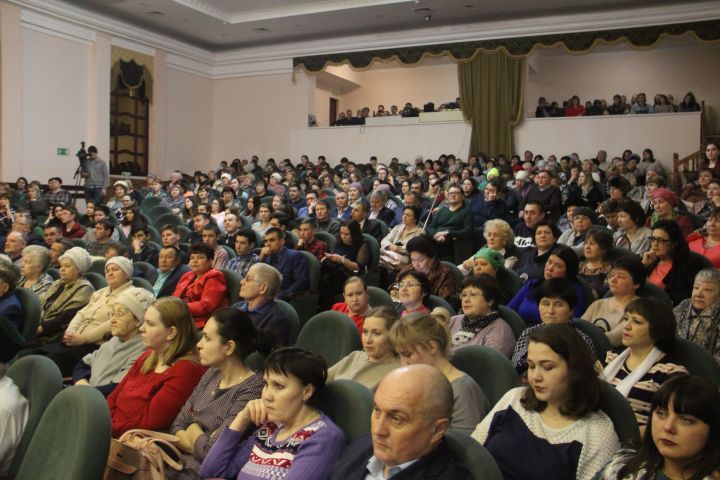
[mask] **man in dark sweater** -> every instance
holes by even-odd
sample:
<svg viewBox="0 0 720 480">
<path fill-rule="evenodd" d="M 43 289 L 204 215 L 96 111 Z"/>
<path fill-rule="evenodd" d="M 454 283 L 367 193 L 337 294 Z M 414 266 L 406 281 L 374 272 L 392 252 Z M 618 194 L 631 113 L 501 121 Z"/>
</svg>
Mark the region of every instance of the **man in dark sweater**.
<svg viewBox="0 0 720 480">
<path fill-rule="evenodd" d="M 451 385 L 444 375 L 432 366 L 418 364 L 404 367 L 392 371 L 380 382 L 374 397 L 374 409 L 371 419 L 371 434 L 360 437 L 348 446 L 331 473 L 330 480 L 363 480 L 367 478 L 392 478 L 396 480 L 410 479 L 461 480 L 473 478 L 471 474 L 450 452 L 444 440 L 444 435 L 449 423 L 453 405 Z"/>
<path fill-rule="evenodd" d="M 552 178 L 552 173 L 548 170 L 541 170 L 535 177 L 536 185 L 530 191 L 527 197 L 527 202 L 536 201 L 543 205 L 546 213 L 552 217 L 557 216 L 561 213 L 562 201 L 561 191 L 558 187 L 551 184 Z"/>
</svg>

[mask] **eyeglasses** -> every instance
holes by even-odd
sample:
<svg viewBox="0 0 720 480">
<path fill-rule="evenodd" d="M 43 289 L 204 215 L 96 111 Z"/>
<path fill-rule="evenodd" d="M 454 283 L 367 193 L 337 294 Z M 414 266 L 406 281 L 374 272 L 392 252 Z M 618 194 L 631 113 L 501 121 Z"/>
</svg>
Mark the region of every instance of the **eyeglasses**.
<svg viewBox="0 0 720 480">
<path fill-rule="evenodd" d="M 448 190 L 447 195 L 459 195 L 462 193 L 459 191 L 449 191 Z"/>
<path fill-rule="evenodd" d="M 652 243 L 658 243 L 663 244 L 671 241 L 668 239 L 656 237 L 650 236 L 652 237 L 648 237 L 649 242 Z"/>
<path fill-rule="evenodd" d="M 400 282 L 396 284 L 396 288 L 401 289 L 407 287 L 409 288 L 422 286 L 421 285 L 421 284 L 417 282 L 407 281 L 409 282 Z"/>
</svg>

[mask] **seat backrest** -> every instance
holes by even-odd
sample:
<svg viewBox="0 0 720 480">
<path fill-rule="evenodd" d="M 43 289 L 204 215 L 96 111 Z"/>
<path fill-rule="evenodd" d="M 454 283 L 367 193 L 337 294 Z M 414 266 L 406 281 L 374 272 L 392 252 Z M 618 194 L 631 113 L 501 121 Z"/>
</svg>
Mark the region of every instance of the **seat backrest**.
<svg viewBox="0 0 720 480">
<path fill-rule="evenodd" d="M 677 338 L 673 350 L 675 357 L 681 365 L 685 366 L 690 373 L 704 377 L 712 382 L 718 387 L 720 387 L 720 365 L 710 353 L 700 346 L 691 341 L 681 338 Z"/>
<path fill-rule="evenodd" d="M 523 281 L 517 273 L 513 270 L 502 267 L 496 272 L 496 278 L 498 285 L 500 285 L 502 290 L 508 292 L 512 297 L 523 287 Z"/>
<path fill-rule="evenodd" d="M 395 305 L 393 301 L 391 296 L 384 290 L 378 287 L 372 286 L 368 286 L 369 303 L 372 307 L 387 306 L 395 308 Z"/>
<path fill-rule="evenodd" d="M 583 290 L 585 297 L 585 309 L 597 299 L 594 291 L 591 286 L 587 281 L 580 277 L 576 277 L 576 281 L 580 284 Z"/>
<path fill-rule="evenodd" d="M 515 338 L 518 339 L 522 333 L 528 326 L 519 314 L 510 308 L 504 305 L 498 305 L 497 309 L 503 319 L 509 324 L 513 331 Z"/>
<path fill-rule="evenodd" d="M 711 261 L 706 257 L 698 253 L 694 252 L 690 251 L 692 252 L 689 252 L 690 255 L 694 260 L 702 265 L 702 269 L 709 268 L 714 268 L 714 267 Z"/>
<path fill-rule="evenodd" d="M 308 265 L 309 275 L 309 290 L 313 292 L 317 291 L 319 286 L 321 267 L 317 257 L 311 253 L 304 250 L 298 251 L 304 256 L 306 260 Z"/>
<path fill-rule="evenodd" d="M 59 275 L 59 270 L 56 268 L 51 267 L 46 269 L 46 273 L 48 273 L 53 280 L 57 280 L 60 278 Z"/>
<path fill-rule="evenodd" d="M 147 215 L 156 223 L 157 218 L 167 214 L 174 214 L 170 208 L 164 205 L 157 205 L 147 210 Z"/>
<path fill-rule="evenodd" d="M 379 261 L 380 253 L 380 246 L 377 240 L 372 236 L 363 232 L 363 237 L 365 242 L 367 243 L 370 250 L 371 258 L 368 264 L 368 270 L 376 269 L 378 265 Z"/>
<path fill-rule="evenodd" d="M 656 285 L 650 282 L 646 281 L 642 287 L 637 290 L 637 295 L 643 298 L 653 298 L 663 302 L 672 307 L 672 301 L 666 292 L 662 289 Z"/>
<path fill-rule="evenodd" d="M 379 225 L 380 223 L 381 236 L 382 238 L 386 237 L 389 233 L 390 230 L 387 224 L 379 219 L 378 220 Z"/>
<path fill-rule="evenodd" d="M 373 408 L 373 394 L 367 387 L 354 381 L 341 379 L 330 382 L 326 384 L 318 399 L 318 407 L 324 413 L 344 432 L 349 443 L 361 436 L 370 432 L 370 421 Z"/>
<path fill-rule="evenodd" d="M 467 345 L 456 349 L 450 360 L 453 365 L 473 378 L 478 384 L 486 395 L 491 407 L 508 391 L 520 385 L 520 379 L 508 358 L 497 350 L 489 347 L 477 345 Z"/>
<path fill-rule="evenodd" d="M 289 324 L 289 328 L 288 345 L 292 345 L 295 344 L 301 328 L 301 323 L 298 314 L 292 306 L 288 303 L 284 301 L 279 299 L 275 299 L 275 302 L 280 306 L 287 317 Z"/>
<path fill-rule="evenodd" d="M 132 263 L 138 270 L 142 271 L 145 279 L 152 284 L 154 284 L 159 274 L 157 269 L 149 263 L 142 261 L 136 261 Z"/>
<path fill-rule="evenodd" d="M 427 302 L 428 306 L 431 310 L 437 307 L 441 307 L 446 309 L 450 314 L 451 316 L 455 315 L 455 311 L 453 307 L 443 298 L 439 296 L 433 295 L 429 295 Z"/>
<path fill-rule="evenodd" d="M 147 213 L 154 207 L 160 204 L 162 200 L 160 197 L 147 197 L 143 199 L 141 205 L 140 203 L 140 208 L 143 213 Z"/>
<path fill-rule="evenodd" d="M 104 258 L 96 258 L 92 260 L 91 265 L 88 271 L 96 273 L 101 275 L 104 276 L 105 270 L 106 259 Z"/>
<path fill-rule="evenodd" d="M 70 242 L 74 244 L 74 245 L 82 248 L 87 249 L 88 245 L 84 240 L 80 239 L 70 239 Z"/>
<path fill-rule="evenodd" d="M 326 243 L 328 252 L 332 252 L 336 244 L 336 237 L 331 234 L 327 232 L 323 231 L 317 231 L 315 235 L 317 239 L 318 239 Z"/>
<path fill-rule="evenodd" d="M 352 352 L 362 348 L 359 332 L 355 324 L 348 316 L 336 311 L 326 311 L 314 315 L 302 328 L 297 338 L 296 345 L 318 354 L 324 358 L 330 367 Z"/>
<path fill-rule="evenodd" d="M 102 478 L 108 456 L 111 436 L 111 418 L 105 398 L 97 389 L 83 386 L 72 386 L 57 394 L 46 410 L 28 447 L 25 457 L 20 466 L 16 480 L 63 480 L 67 479 L 80 480 L 96 480 Z"/>
<path fill-rule="evenodd" d="M 162 244 L 161 237 L 159 230 L 148 222 L 147 228 L 149 233 L 150 240 L 151 240 L 159 244 Z"/>
<path fill-rule="evenodd" d="M 149 281 L 143 278 L 137 277 L 133 277 L 131 280 L 134 287 L 146 289 L 147 290 L 154 295 L 154 292 L 153 285 L 149 283 Z"/>
<path fill-rule="evenodd" d="M 581 319 L 573 319 L 572 321 L 573 325 L 587 335 L 592 341 L 598 356 L 597 360 L 603 362 L 607 353 L 612 347 L 606 334 L 600 328 L 588 321 Z"/>
<path fill-rule="evenodd" d="M 640 445 L 641 438 L 635 414 L 626 398 L 621 395 L 613 386 L 603 381 L 603 390 L 601 399 L 600 408 L 611 420 L 621 444 L 632 444 L 638 446 Z"/>
<path fill-rule="evenodd" d="M 455 458 L 469 470 L 472 475 L 474 480 L 504 480 L 501 472 L 494 459 L 484 446 L 468 435 L 462 432 L 452 429 L 448 429 L 444 436 L 448 448 Z"/>
<path fill-rule="evenodd" d="M 222 272 L 225 278 L 228 299 L 231 305 L 235 304 L 241 300 L 239 295 L 241 280 L 240 276 L 235 272 L 227 269 L 221 269 L 220 271 Z"/>
<path fill-rule="evenodd" d="M 23 324 L 20 332 L 27 343 L 34 342 L 41 315 L 41 305 L 38 295 L 31 290 L 20 287 L 15 288 L 16 295 L 20 302 L 23 308 Z"/>
<path fill-rule="evenodd" d="M 165 213 L 153 218 L 153 224 L 156 228 L 161 229 L 166 225 L 170 225 L 183 226 L 183 222 L 181 218 L 177 215 L 171 212 L 169 213 Z"/>
<path fill-rule="evenodd" d="M 459 269 L 454 263 L 444 260 L 443 259 L 440 263 L 444 264 L 449 268 L 451 272 L 458 291 L 460 290 L 463 281 L 465 277 Z"/>
<path fill-rule="evenodd" d="M 294 233 L 290 231 L 286 231 L 285 234 L 286 242 L 286 246 L 290 245 L 292 246 L 287 248 L 289 248 L 296 249 L 299 239 Z"/>
<path fill-rule="evenodd" d="M 229 246 L 225 245 L 221 245 L 221 247 L 225 250 L 228 255 L 228 258 L 231 259 L 236 257 L 237 255 L 234 249 Z"/>
<path fill-rule="evenodd" d="M 47 407 L 53 398 L 61 391 L 63 386 L 61 372 L 55 363 L 47 357 L 35 355 L 31 355 L 16 360 L 8 369 L 7 374 L 8 378 L 12 379 L 22 395 L 28 400 L 29 408 L 28 419 L 22 436 L 9 471 L 10 476 L 14 475 L 18 470 L 35 431 Z"/>
<path fill-rule="evenodd" d="M 88 272 L 84 274 L 84 278 L 94 287 L 95 291 L 97 291 L 108 286 L 107 281 L 104 276 L 94 272 Z"/>
<path fill-rule="evenodd" d="M 180 242 L 187 242 L 189 237 L 191 233 L 191 231 L 187 226 L 183 225 L 178 225 L 180 226 L 177 226 L 179 237 L 180 235 Z M 161 228 L 163 227 L 158 227 Z"/>
</svg>

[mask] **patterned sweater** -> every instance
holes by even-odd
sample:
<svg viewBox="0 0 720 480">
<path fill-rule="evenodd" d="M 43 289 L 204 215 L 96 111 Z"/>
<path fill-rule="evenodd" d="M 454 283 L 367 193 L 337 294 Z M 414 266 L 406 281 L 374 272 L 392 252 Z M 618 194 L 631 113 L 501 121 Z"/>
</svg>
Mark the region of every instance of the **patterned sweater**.
<svg viewBox="0 0 720 480">
<path fill-rule="evenodd" d="M 324 413 L 319 418 L 294 433 L 286 440 L 277 440 L 276 437 L 282 426 L 271 422 L 263 424 L 254 435 L 243 442 L 243 432 L 226 429 L 210 450 L 200 470 L 201 478 L 234 478 L 241 480 L 325 480 L 345 446 L 346 440 L 344 434 Z"/>
</svg>

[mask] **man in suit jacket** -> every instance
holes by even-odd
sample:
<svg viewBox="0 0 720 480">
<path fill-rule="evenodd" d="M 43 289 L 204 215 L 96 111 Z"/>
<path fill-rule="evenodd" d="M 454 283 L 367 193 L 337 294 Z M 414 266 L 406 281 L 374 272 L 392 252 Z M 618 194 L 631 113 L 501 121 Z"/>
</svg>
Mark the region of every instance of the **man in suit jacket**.
<svg viewBox="0 0 720 480">
<path fill-rule="evenodd" d="M 153 286 L 156 298 L 172 295 L 180 278 L 191 269 L 181 262 L 181 251 L 175 246 L 164 246 L 160 251 L 158 258 L 158 276 Z"/>
<path fill-rule="evenodd" d="M 394 219 L 394 211 L 385 206 L 388 198 L 384 191 L 379 190 L 371 192 L 370 196 L 370 208 L 369 218 L 378 220 L 384 222 L 389 227 Z"/>
<path fill-rule="evenodd" d="M 352 215 L 352 219 L 357 221 L 360 224 L 362 233 L 366 233 L 374 237 L 379 243 L 383 239 L 381 226 L 378 220 L 373 220 L 368 218 L 369 210 L 370 208 L 368 203 L 364 200 L 356 203 L 353 208 Z"/>
<path fill-rule="evenodd" d="M 445 376 L 432 366 L 417 364 L 399 368 L 388 374 L 379 384 L 374 397 L 375 408 L 371 417 L 371 435 L 362 436 L 350 444 L 336 464 L 330 477 L 331 480 L 352 480 L 379 479 L 391 477 L 395 480 L 411 479 L 458 480 L 472 480 L 470 472 L 453 457 L 443 439 L 450 420 L 453 404 L 452 388 Z"/>
</svg>

